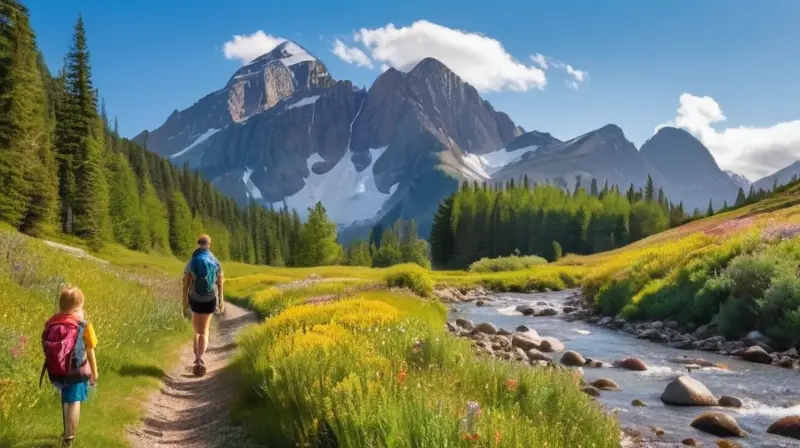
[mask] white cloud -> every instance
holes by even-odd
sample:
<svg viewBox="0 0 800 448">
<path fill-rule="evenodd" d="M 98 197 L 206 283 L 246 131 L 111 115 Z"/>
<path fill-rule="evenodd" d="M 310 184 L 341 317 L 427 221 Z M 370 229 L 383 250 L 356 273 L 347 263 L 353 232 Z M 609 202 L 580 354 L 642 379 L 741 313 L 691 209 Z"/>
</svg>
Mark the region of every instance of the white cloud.
<svg viewBox="0 0 800 448">
<path fill-rule="evenodd" d="M 422 20 L 409 26 L 398 28 L 391 24 L 375 29 L 361 29 L 355 33 L 354 38 L 365 46 L 373 60 L 403 70 L 407 70 L 426 57 L 432 57 L 441 61 L 462 78 L 480 91 L 527 91 L 531 89 L 543 89 L 547 83 L 546 72 L 534 65 L 526 65 L 518 61 L 506 51 L 500 42 L 495 39 L 479 34 L 449 28 Z"/>
<path fill-rule="evenodd" d="M 536 64 L 541 68 L 544 70 L 548 70 L 549 67 L 548 62 L 548 58 L 540 53 L 536 53 L 535 55 L 531 56 L 531 58 L 535 64 Z"/>
<path fill-rule="evenodd" d="M 699 97 L 686 92 L 680 95 L 680 105 L 674 120 L 656 127 L 656 131 L 665 126 L 673 126 L 685 129 L 699 139 L 711 151 L 721 168 L 743 174 L 752 179 L 757 179 L 770 174 L 800 159 L 800 120 L 779 123 L 767 127 L 741 126 L 730 128 L 715 129 L 711 124 L 724 122 L 727 118 L 719 105 L 712 97 L 707 96 Z"/>
<path fill-rule="evenodd" d="M 338 57 L 348 63 L 370 68 L 374 68 L 374 65 L 370 58 L 359 48 L 345 45 L 340 39 L 337 38 L 331 51 Z"/>
<path fill-rule="evenodd" d="M 227 59 L 237 59 L 241 61 L 244 66 L 254 59 L 272 50 L 278 45 L 286 40 L 286 39 L 270 35 L 261 30 L 249 35 L 235 35 L 231 41 L 226 42 L 223 46 L 223 50 L 224 54 Z"/>
</svg>

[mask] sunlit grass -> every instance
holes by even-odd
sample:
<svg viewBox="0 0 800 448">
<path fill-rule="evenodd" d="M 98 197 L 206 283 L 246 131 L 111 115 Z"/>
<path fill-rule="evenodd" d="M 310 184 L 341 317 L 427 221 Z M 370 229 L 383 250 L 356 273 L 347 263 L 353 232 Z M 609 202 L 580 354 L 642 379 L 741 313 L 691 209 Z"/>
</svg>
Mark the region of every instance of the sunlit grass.
<svg viewBox="0 0 800 448">
<path fill-rule="evenodd" d="M 83 408 L 79 437 L 79 446 L 111 447 L 126 446 L 124 425 L 136 422 L 144 392 L 156 384 L 172 359 L 176 346 L 190 336 L 187 322 L 182 319 L 179 296 L 180 279 L 162 274 L 157 264 L 169 265 L 169 260 L 158 260 L 155 265 L 134 270 L 88 259 L 81 259 L 36 240 L 8 231 L 0 231 L 0 325 L 0 420 L 0 445 L 47 446 L 57 442 L 62 431 L 59 397 L 47 383 L 40 389 L 37 384 L 42 361 L 40 338 L 44 323 L 56 310 L 56 298 L 62 284 L 71 283 L 83 289 L 86 295 L 86 310 L 99 338 L 97 353 L 101 377 L 97 388 Z"/>
</svg>

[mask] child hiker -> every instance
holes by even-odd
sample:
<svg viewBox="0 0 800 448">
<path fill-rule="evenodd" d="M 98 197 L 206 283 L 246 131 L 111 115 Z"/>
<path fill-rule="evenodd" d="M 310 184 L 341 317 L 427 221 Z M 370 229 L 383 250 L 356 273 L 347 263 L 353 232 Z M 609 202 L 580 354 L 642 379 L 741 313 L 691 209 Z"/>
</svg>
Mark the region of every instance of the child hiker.
<svg viewBox="0 0 800 448">
<path fill-rule="evenodd" d="M 59 312 L 47 321 L 42 337 L 45 360 L 40 379 L 40 387 L 46 371 L 50 381 L 60 391 L 61 397 L 64 432 L 62 438 L 62 446 L 70 447 L 75 437 L 80 415 L 80 403 L 87 400 L 90 383 L 94 387 L 98 378 L 98 372 L 95 351 L 97 340 L 93 327 L 87 320 L 83 309 L 85 298 L 84 294 L 79 288 L 69 285 L 61 291 L 59 298 Z"/>
</svg>

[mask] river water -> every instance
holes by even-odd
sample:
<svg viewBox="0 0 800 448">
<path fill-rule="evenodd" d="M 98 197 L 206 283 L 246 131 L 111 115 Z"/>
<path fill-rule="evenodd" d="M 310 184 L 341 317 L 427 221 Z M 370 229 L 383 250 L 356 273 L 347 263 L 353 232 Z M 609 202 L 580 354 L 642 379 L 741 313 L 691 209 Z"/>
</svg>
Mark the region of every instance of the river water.
<svg viewBox="0 0 800 448">
<path fill-rule="evenodd" d="M 746 362 L 737 358 L 696 351 L 678 350 L 658 343 L 637 339 L 631 335 L 578 321 L 566 322 L 562 316 L 544 317 L 523 316 L 514 310 L 517 305 L 547 302 L 560 311 L 564 301 L 575 291 L 563 291 L 535 294 L 502 294 L 494 296 L 484 307 L 478 307 L 469 303 L 457 304 L 451 314 L 451 318 L 464 317 L 478 322 L 493 322 L 497 327 L 512 331 L 522 323 L 535 330 L 542 336 L 552 336 L 562 341 L 569 350 L 574 350 L 586 357 L 603 361 L 606 366 L 598 369 L 584 368 L 585 377 L 590 382 L 600 378 L 610 378 L 620 386 L 620 392 L 602 391 L 600 399 L 609 409 L 617 409 L 622 426 L 639 429 L 649 438 L 652 426 L 665 429 L 664 441 L 678 441 L 691 436 L 707 446 L 715 446 L 714 441 L 720 439 L 689 427 L 691 420 L 704 411 L 716 410 L 730 413 L 749 434 L 748 438 L 736 439 L 744 447 L 800 447 L 800 441 L 766 434 L 767 427 L 779 418 L 789 415 L 800 415 L 800 373 L 795 370 Z M 709 368 L 691 371 L 690 375 L 704 384 L 717 396 L 729 395 L 744 401 L 741 409 L 721 408 L 678 407 L 664 405 L 659 398 L 668 383 L 679 375 L 687 373 L 686 367 L 667 360 L 683 356 L 697 357 L 728 366 L 728 370 Z M 635 372 L 609 367 L 610 362 L 634 356 L 648 364 L 649 370 L 645 372 Z M 635 398 L 644 401 L 648 407 L 635 407 L 630 404 Z"/>
</svg>

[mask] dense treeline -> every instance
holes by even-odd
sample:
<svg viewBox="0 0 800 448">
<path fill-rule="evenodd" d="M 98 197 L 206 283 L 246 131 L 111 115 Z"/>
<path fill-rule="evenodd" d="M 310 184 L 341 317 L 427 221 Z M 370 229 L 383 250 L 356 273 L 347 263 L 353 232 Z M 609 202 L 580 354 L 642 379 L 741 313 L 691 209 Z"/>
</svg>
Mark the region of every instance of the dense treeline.
<svg viewBox="0 0 800 448">
<path fill-rule="evenodd" d="M 203 232 L 212 234 L 219 258 L 274 265 L 295 265 L 311 263 L 313 258 L 299 259 L 299 254 L 309 253 L 300 248 L 302 224 L 296 212 L 267 210 L 254 204 L 245 208 L 239 207 L 234 200 L 221 194 L 195 172 L 175 167 L 166 160 L 119 136 L 115 120 L 112 128 L 103 106 L 98 112 L 98 91 L 93 87 L 88 46 L 83 22 L 80 16 L 75 25 L 72 45 L 61 71 L 53 78 L 45 65 L 29 23 L 27 9 L 16 0 L 5 0 L 0 5 L 0 219 L 22 231 L 34 235 L 45 235 L 61 232 L 83 238 L 96 248 L 109 241 L 116 241 L 132 249 L 187 256 L 193 248 L 196 235 Z"/>
<path fill-rule="evenodd" d="M 376 226 L 371 232 L 367 240 L 357 241 L 350 244 L 346 250 L 344 263 L 351 266 L 386 267 L 404 263 L 412 263 L 426 268 L 430 267 L 429 245 L 427 241 L 419 238 L 415 221 L 411 220 L 407 222 L 398 221 L 392 226 L 385 229 L 381 226 Z"/>
<path fill-rule="evenodd" d="M 503 187 L 490 187 L 486 185 L 464 184 L 461 190 L 442 203 L 434 219 L 431 235 L 432 262 L 438 267 L 465 268 L 476 260 L 516 254 L 541 256 L 553 261 L 568 253 L 586 254 L 610 250 L 684 222 L 688 219 L 682 204 L 672 205 L 661 189 L 656 189 L 650 177 L 645 188 L 637 190 L 632 186 L 624 193 L 616 186 L 599 188 L 593 179 L 589 192 L 583 187 L 579 176 L 573 192 L 551 185 L 529 185 L 526 177 L 520 186 L 510 182 Z"/>
</svg>

